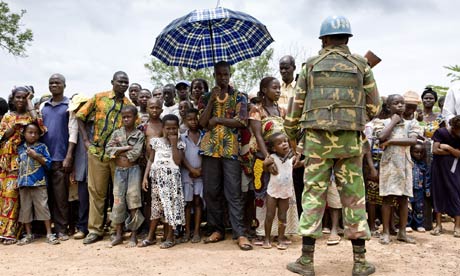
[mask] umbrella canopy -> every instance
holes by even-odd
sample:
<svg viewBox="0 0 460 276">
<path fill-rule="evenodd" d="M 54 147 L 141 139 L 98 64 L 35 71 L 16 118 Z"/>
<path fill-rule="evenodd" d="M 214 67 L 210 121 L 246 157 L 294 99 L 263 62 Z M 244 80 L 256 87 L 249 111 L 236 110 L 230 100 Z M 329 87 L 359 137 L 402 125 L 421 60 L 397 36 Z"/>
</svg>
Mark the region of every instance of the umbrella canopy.
<svg viewBox="0 0 460 276">
<path fill-rule="evenodd" d="M 224 60 L 232 64 L 253 57 L 258 56 L 274 41 L 267 29 L 263 24 L 253 17 L 245 13 L 219 7 L 215 9 L 196 10 L 171 22 L 160 34 L 156 39 L 152 54 L 166 64 L 173 66 L 181 66 L 196 69 L 213 66 L 217 62 Z"/>
</svg>

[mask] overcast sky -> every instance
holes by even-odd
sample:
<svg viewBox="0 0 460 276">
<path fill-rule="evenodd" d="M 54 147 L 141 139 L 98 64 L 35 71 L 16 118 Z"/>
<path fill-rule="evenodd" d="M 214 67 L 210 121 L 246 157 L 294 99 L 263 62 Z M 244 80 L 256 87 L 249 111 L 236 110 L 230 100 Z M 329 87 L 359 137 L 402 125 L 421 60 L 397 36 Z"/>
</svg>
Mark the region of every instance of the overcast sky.
<svg viewBox="0 0 460 276">
<path fill-rule="evenodd" d="M 24 26 L 33 30 L 34 40 L 28 48 L 27 58 L 15 57 L 0 49 L 0 97 L 6 97 L 14 85 L 33 85 L 38 96 L 48 91 L 47 83 L 50 75 L 57 72 L 62 73 L 67 79 L 66 96 L 78 92 L 88 95 L 111 89 L 110 79 L 115 71 L 122 70 L 128 73 L 131 82 L 138 82 L 148 88 L 152 88 L 144 63 L 148 62 L 155 39 L 162 29 L 174 19 L 184 15 L 195 9 L 214 8 L 217 1 L 195 0 L 98 0 L 63 1 L 59 0 L 5 0 L 13 11 L 28 10 L 22 21 Z M 275 60 L 286 54 L 293 54 L 297 59 L 298 69 L 306 57 L 318 53 L 321 45 L 318 35 L 321 22 L 327 15 L 342 14 L 350 20 L 354 36 L 350 40 L 349 45 L 353 53 L 363 54 L 370 49 L 383 60 L 373 70 L 381 94 L 403 93 L 408 90 L 422 91 L 427 84 L 450 85 L 450 79 L 446 77 L 447 71 L 443 66 L 459 64 L 460 26 L 460 1 L 454 0 L 437 1 L 433 0 L 334 0 L 294 0 L 290 1 L 268 0 L 261 1 L 223 0 L 221 6 L 250 14 L 265 24 L 275 40 L 272 46 L 275 50 Z"/>
</svg>

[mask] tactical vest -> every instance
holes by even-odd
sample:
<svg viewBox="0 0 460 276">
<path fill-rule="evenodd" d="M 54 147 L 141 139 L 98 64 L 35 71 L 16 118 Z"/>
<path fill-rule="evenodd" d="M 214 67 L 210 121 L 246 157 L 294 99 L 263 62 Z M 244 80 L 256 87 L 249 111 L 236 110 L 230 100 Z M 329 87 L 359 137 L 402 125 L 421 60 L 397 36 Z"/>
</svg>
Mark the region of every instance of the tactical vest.
<svg viewBox="0 0 460 276">
<path fill-rule="evenodd" d="M 358 56 L 352 55 L 332 49 L 317 57 L 307 62 L 307 78 L 308 88 L 302 115 L 301 120 L 302 128 L 326 130 L 333 132 L 337 130 L 344 130 L 363 131 L 366 121 L 365 94 L 363 88 L 363 77 L 366 64 L 365 59 Z"/>
</svg>

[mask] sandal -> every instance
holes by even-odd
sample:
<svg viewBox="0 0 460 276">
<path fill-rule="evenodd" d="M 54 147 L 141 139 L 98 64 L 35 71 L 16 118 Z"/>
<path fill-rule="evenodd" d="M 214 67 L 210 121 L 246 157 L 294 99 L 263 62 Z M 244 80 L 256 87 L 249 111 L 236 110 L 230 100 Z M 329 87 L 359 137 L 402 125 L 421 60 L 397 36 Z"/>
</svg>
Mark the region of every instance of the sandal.
<svg viewBox="0 0 460 276">
<path fill-rule="evenodd" d="M 398 241 L 404 242 L 410 244 L 416 244 L 415 238 L 414 240 L 412 237 L 406 236 L 402 236 L 398 235 L 397 238 Z"/>
<path fill-rule="evenodd" d="M 188 243 L 190 241 L 190 237 L 189 235 L 185 235 L 178 241 L 181 243 Z"/>
<path fill-rule="evenodd" d="M 460 238 L 460 230 L 458 230 L 454 229 L 453 236 L 453 237 L 458 238 Z"/>
<path fill-rule="evenodd" d="M 172 247 L 176 244 L 175 243 L 174 241 L 167 240 L 163 242 L 162 242 L 160 246 L 160 249 L 167 249 Z"/>
<path fill-rule="evenodd" d="M 33 240 L 33 236 L 31 234 L 29 235 L 26 234 L 24 237 L 17 242 L 18 243 L 16 244 L 20 246 L 30 244 Z"/>
<path fill-rule="evenodd" d="M 210 236 L 203 240 L 203 241 L 205 244 L 210 243 L 215 243 L 220 241 L 223 240 L 223 237 L 221 233 L 217 232 L 213 232 Z"/>
<path fill-rule="evenodd" d="M 389 235 L 383 234 L 382 234 L 379 239 L 379 243 L 383 245 L 387 245 L 390 244 L 391 241 Z"/>
<path fill-rule="evenodd" d="M 198 235 L 193 235 L 192 239 L 191 240 L 192 243 L 199 243 L 201 240 L 201 236 L 197 234 Z"/>
<path fill-rule="evenodd" d="M 15 239 L 4 239 L 3 244 L 6 245 L 11 245 L 17 243 L 17 240 Z"/>
<path fill-rule="evenodd" d="M 138 247 L 146 247 L 156 244 L 156 243 L 155 239 L 154 241 L 147 240 L 149 239 L 145 239 L 141 241 L 138 245 Z"/>
<path fill-rule="evenodd" d="M 45 237 L 47 238 L 47 243 L 51 245 L 55 245 L 60 244 L 60 242 L 57 237 L 53 234 L 49 234 Z"/>
<path fill-rule="evenodd" d="M 441 227 L 435 227 L 431 232 L 430 230 L 430 234 L 434 236 L 440 236 L 442 234 L 443 230 Z"/>
<path fill-rule="evenodd" d="M 288 249 L 288 245 L 287 244 L 283 242 L 279 242 L 277 246 L 277 249 L 280 250 L 284 250 Z"/>
<path fill-rule="evenodd" d="M 246 251 L 252 250 L 253 248 L 251 244 L 247 238 L 248 237 L 242 236 L 241 235 L 238 239 L 238 245 L 241 250 Z"/>
<path fill-rule="evenodd" d="M 341 239 L 341 237 L 339 236 L 334 236 L 336 237 L 330 236 L 327 241 L 327 245 L 336 245 L 340 243 Z"/>
</svg>

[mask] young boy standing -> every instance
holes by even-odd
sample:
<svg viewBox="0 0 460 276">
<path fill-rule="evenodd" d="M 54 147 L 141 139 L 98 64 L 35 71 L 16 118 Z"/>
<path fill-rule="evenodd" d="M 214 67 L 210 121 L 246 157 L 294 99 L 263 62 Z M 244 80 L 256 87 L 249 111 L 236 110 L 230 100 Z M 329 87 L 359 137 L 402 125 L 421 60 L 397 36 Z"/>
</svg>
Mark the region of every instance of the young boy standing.
<svg viewBox="0 0 460 276">
<path fill-rule="evenodd" d="M 182 241 L 187 242 L 191 238 L 192 243 L 197 243 L 201 241 L 200 232 L 200 227 L 202 211 L 203 183 L 201 171 L 201 157 L 198 153 L 200 149 L 201 138 L 204 133 L 199 129 L 198 116 L 198 110 L 193 108 L 186 111 L 185 119 L 185 123 L 188 129 L 181 135 L 181 139 L 186 145 L 184 152 L 183 166 L 181 168 L 181 177 L 186 205 L 185 212 L 186 225 L 185 230 L 185 235 Z M 194 229 L 193 236 L 190 236 L 191 232 L 191 215 L 192 207 L 194 211 L 195 216 L 194 221 Z"/>
<path fill-rule="evenodd" d="M 145 89 L 140 90 L 139 94 L 138 95 L 138 101 L 137 101 L 139 105 L 138 107 L 139 109 L 139 116 L 141 123 L 142 124 L 146 123 L 149 119 L 149 114 L 147 111 L 147 106 L 148 100 L 152 98 L 152 96 L 151 92 L 147 89 L 143 88 Z"/>
<path fill-rule="evenodd" d="M 20 204 L 19 221 L 25 225 L 27 235 L 18 242 L 18 246 L 28 244 L 33 241 L 31 222 L 33 221 L 34 215 L 36 220 L 44 221 L 47 234 L 47 242 L 53 245 L 61 243 L 51 231 L 50 211 L 48 207 L 48 201 L 46 173 L 51 167 L 51 157 L 45 144 L 38 142 L 40 135 L 40 128 L 34 123 L 30 123 L 24 129 L 25 142 L 19 146 L 18 150 L 19 156 L 19 172 L 18 183 L 20 198 Z"/>
<path fill-rule="evenodd" d="M 111 219 L 116 226 L 116 236 L 111 242 L 111 247 L 123 243 L 122 234 L 123 229 L 122 224 L 124 222 L 127 229 L 132 231 L 130 240 L 127 247 L 135 247 L 137 244 L 137 230 L 141 225 L 144 220 L 144 218 L 139 209 L 142 205 L 141 200 L 141 182 L 142 172 L 138 164 L 138 160 L 142 152 L 145 139 L 143 132 L 135 127 L 138 112 L 136 106 L 126 106 L 121 111 L 123 126 L 114 131 L 108 144 L 106 150 L 111 159 L 115 159 L 116 166 L 114 177 L 114 186 L 113 190 L 114 202 L 112 210 Z"/>
</svg>

